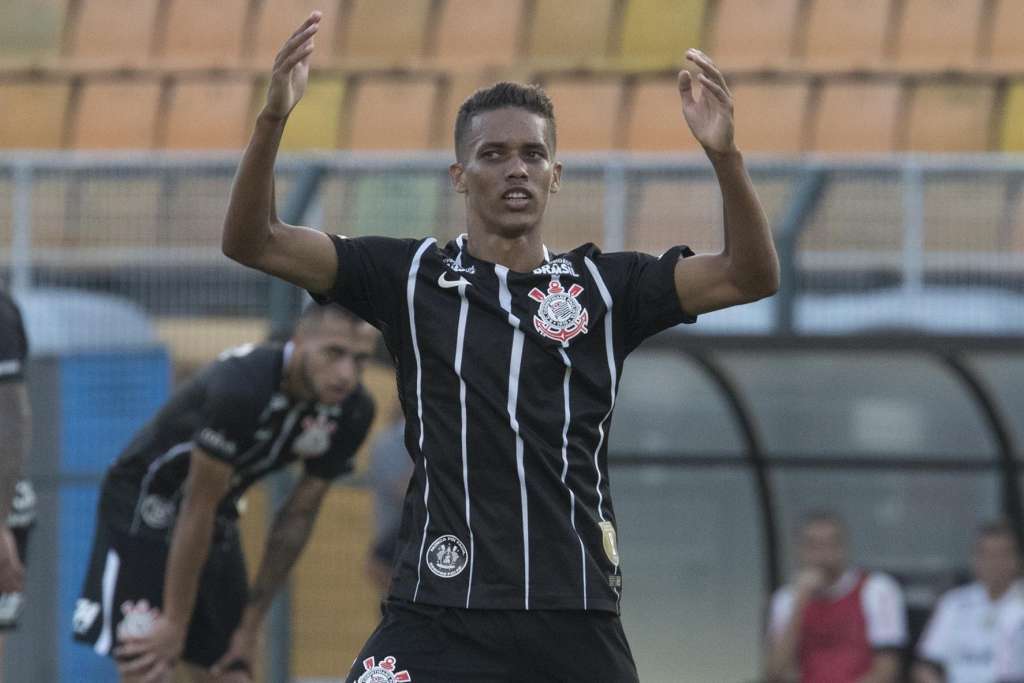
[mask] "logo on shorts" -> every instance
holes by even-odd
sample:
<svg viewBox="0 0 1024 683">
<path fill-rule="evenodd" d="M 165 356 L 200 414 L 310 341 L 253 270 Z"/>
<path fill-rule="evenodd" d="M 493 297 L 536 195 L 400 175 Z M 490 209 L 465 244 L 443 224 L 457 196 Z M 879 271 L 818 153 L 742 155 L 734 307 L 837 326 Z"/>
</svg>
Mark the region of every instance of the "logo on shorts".
<svg viewBox="0 0 1024 683">
<path fill-rule="evenodd" d="M 233 456 L 237 450 L 237 445 L 221 433 L 211 428 L 204 428 L 199 435 L 200 445 L 214 449 Z"/>
<path fill-rule="evenodd" d="M 83 598 L 77 600 L 72 622 L 73 629 L 76 634 L 84 634 L 88 632 L 94 623 L 100 612 L 100 604 Z"/>
<path fill-rule="evenodd" d="M 293 452 L 300 457 L 305 458 L 319 457 L 326 452 L 330 444 L 330 439 L 337 426 L 335 422 L 329 419 L 326 414 L 319 414 L 316 418 L 308 415 L 302 422 L 303 431 L 294 441 L 292 445 Z"/>
<path fill-rule="evenodd" d="M 587 333 L 589 317 L 588 312 L 576 298 L 585 290 L 582 286 L 574 283 L 567 290 L 562 286 L 557 277 L 553 277 L 548 287 L 546 295 L 536 287 L 529 292 L 529 297 L 540 303 L 538 311 L 534 318 L 535 329 L 541 334 L 566 346 L 570 340 L 578 335 Z"/>
<path fill-rule="evenodd" d="M 144 522 L 151 528 L 159 530 L 168 528 L 172 524 L 175 514 L 175 506 L 172 501 L 160 496 L 154 494 L 150 494 L 144 498 L 140 507 L 140 514 Z"/>
<path fill-rule="evenodd" d="M 615 528 L 610 521 L 603 521 L 599 523 L 602 533 L 603 548 L 609 560 L 613 565 L 617 567 L 620 559 L 617 547 L 617 541 Z"/>
<path fill-rule="evenodd" d="M 0 595 L 0 625 L 13 625 L 21 611 L 24 602 L 22 593 L 8 593 Z"/>
<path fill-rule="evenodd" d="M 357 679 L 357 683 L 408 683 L 412 681 L 412 677 L 407 670 L 395 671 L 397 667 L 397 659 L 392 656 L 387 656 L 377 663 L 374 657 L 368 657 L 362 661 L 365 672 Z"/>
<path fill-rule="evenodd" d="M 452 578 L 460 574 L 465 568 L 468 562 L 468 554 L 465 545 L 454 535 L 446 534 L 433 541 L 427 551 L 427 565 L 431 572 L 442 578 Z"/>
<path fill-rule="evenodd" d="M 33 487 L 29 481 L 23 480 L 16 483 L 15 495 L 7 521 L 8 528 L 21 528 L 29 526 L 35 521 L 36 513 L 37 498 Z"/>
<path fill-rule="evenodd" d="M 161 611 L 156 607 L 152 607 L 147 600 L 143 599 L 136 602 L 126 601 L 121 605 L 122 618 L 117 628 L 117 640 L 122 641 L 135 638 L 141 638 L 149 635 Z"/>
</svg>

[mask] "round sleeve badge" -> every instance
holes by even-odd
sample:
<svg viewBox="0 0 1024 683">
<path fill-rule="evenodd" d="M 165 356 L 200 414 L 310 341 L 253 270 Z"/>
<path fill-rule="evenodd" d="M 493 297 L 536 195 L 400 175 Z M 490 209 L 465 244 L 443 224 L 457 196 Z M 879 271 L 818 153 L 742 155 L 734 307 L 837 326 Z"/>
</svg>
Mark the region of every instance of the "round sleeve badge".
<svg viewBox="0 0 1024 683">
<path fill-rule="evenodd" d="M 461 573 L 468 563 L 468 553 L 466 547 L 458 537 L 447 534 L 439 537 L 430 544 L 426 554 L 426 563 L 431 572 L 442 578 L 453 578 Z"/>
</svg>

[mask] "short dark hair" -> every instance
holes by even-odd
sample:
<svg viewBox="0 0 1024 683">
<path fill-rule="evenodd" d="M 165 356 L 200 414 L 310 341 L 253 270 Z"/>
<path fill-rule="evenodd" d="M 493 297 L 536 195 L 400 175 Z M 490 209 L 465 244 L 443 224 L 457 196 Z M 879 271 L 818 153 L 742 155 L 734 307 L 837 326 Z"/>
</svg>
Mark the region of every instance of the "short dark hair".
<svg viewBox="0 0 1024 683">
<path fill-rule="evenodd" d="M 335 317 L 346 321 L 353 325 L 365 324 L 365 321 L 347 308 L 335 303 L 320 304 L 313 302 L 306 306 L 300 315 L 295 325 L 293 334 L 317 326 L 329 317 Z"/>
<path fill-rule="evenodd" d="M 556 127 L 553 103 L 540 85 L 503 81 L 478 90 L 463 102 L 458 111 L 454 131 L 454 144 L 457 158 L 462 159 L 461 148 L 467 131 L 473 117 L 484 112 L 510 107 L 520 108 L 543 117 L 547 121 L 552 153 L 556 144 Z"/>
<path fill-rule="evenodd" d="M 1008 519 L 1004 518 L 999 518 L 982 523 L 978 528 L 977 533 L 977 538 L 979 541 L 986 538 L 997 537 L 1004 537 L 1012 540 L 1019 554 L 1021 551 L 1021 537 L 1018 531 Z"/>
<path fill-rule="evenodd" d="M 820 523 L 830 524 L 838 529 L 844 538 L 847 534 L 847 528 L 845 523 L 841 516 L 835 511 L 827 509 L 819 509 L 807 512 L 801 516 L 798 529 L 801 533 L 812 525 Z"/>
</svg>

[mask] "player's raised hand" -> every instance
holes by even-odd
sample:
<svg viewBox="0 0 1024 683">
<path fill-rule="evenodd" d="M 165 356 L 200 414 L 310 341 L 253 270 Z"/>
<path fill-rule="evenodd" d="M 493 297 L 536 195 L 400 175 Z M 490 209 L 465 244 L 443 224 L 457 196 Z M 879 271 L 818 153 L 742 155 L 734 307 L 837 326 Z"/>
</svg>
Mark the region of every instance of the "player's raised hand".
<svg viewBox="0 0 1024 683">
<path fill-rule="evenodd" d="M 731 93 L 722 74 L 708 56 L 696 49 L 689 49 L 686 54 L 687 59 L 698 67 L 699 71 L 695 78 L 688 70 L 683 70 L 679 73 L 678 86 L 682 102 L 683 115 L 692 132 L 700 144 L 710 153 L 724 154 L 734 150 L 733 102 Z M 695 82 L 701 87 L 695 92 Z"/>
<path fill-rule="evenodd" d="M 319 29 L 322 14 L 318 11 L 314 11 L 285 42 L 275 58 L 264 114 L 282 119 L 288 115 L 302 97 L 307 86 L 309 74 L 309 61 L 314 49 L 314 37 Z"/>
</svg>

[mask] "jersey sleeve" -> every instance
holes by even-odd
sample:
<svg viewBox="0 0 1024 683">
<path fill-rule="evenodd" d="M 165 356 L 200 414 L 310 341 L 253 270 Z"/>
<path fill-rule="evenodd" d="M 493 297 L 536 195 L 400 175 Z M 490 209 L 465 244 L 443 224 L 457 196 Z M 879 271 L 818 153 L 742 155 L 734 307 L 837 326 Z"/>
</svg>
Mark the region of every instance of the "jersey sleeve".
<svg viewBox="0 0 1024 683">
<path fill-rule="evenodd" d="M 382 331 L 395 326 L 404 302 L 409 266 L 416 241 L 412 240 L 381 237 L 364 237 L 348 238 L 331 235 L 337 256 L 338 269 L 332 289 L 323 295 L 312 295 L 320 303 L 334 302 L 347 308 Z"/>
<path fill-rule="evenodd" d="M 942 666 L 946 664 L 947 658 L 953 647 L 957 624 L 954 615 L 952 595 L 947 593 L 939 602 L 929 620 L 917 646 L 917 657 L 922 660 Z"/>
<path fill-rule="evenodd" d="M 902 590 L 896 581 L 888 575 L 876 573 L 870 575 L 865 585 L 862 595 L 862 605 L 866 619 L 868 640 L 874 649 L 899 649 L 906 645 L 908 638 L 905 603 Z"/>
<path fill-rule="evenodd" d="M 342 420 L 342 424 L 332 440 L 330 449 L 321 457 L 304 459 L 304 468 L 307 475 L 326 480 L 333 480 L 352 471 L 355 455 L 367 436 L 375 415 L 375 405 L 369 394 L 361 393 L 358 402 L 349 408 L 350 413 L 347 419 Z"/>
<path fill-rule="evenodd" d="M 774 641 L 781 637 L 787 626 L 792 618 L 794 606 L 793 593 L 787 586 L 776 591 L 772 598 L 769 611 L 768 624 L 768 635 L 770 640 Z"/>
<path fill-rule="evenodd" d="M 249 385 L 242 376 L 225 362 L 214 368 L 209 379 L 202 410 L 203 420 L 194 434 L 193 443 L 209 455 L 234 467 L 241 454 L 245 451 L 246 443 L 252 439 L 254 420 L 253 392 L 245 390 Z"/>
<path fill-rule="evenodd" d="M 20 312 L 14 302 L 4 293 L 0 291 L 0 382 L 19 381 L 23 378 L 24 366 L 28 351 L 27 340 Z"/>
</svg>

